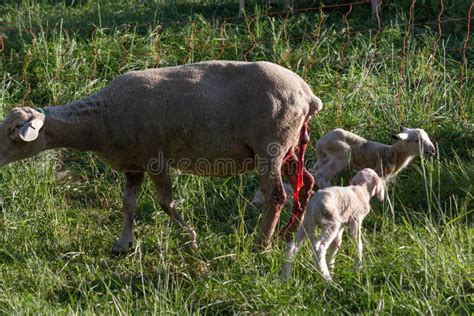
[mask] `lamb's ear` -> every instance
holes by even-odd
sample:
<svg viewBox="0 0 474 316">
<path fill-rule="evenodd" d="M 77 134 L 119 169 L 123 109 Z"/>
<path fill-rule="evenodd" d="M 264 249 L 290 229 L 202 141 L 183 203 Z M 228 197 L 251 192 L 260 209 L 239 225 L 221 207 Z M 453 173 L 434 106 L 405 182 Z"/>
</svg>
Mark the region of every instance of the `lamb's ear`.
<svg viewBox="0 0 474 316">
<path fill-rule="evenodd" d="M 393 138 L 397 140 L 404 140 L 408 139 L 408 135 L 409 137 L 408 133 L 403 132 L 398 134 L 393 135 Z"/>
<path fill-rule="evenodd" d="M 35 140 L 38 136 L 40 131 L 44 124 L 43 120 L 38 118 L 34 118 L 30 120 L 17 127 L 19 129 L 18 131 L 18 135 L 20 139 L 26 142 L 30 142 Z"/>
<path fill-rule="evenodd" d="M 373 177 L 374 185 L 372 192 L 372 196 L 377 196 L 377 197 L 380 201 L 384 201 L 385 191 L 383 182 L 380 177 L 376 176 Z"/>
<path fill-rule="evenodd" d="M 408 129 L 402 125 L 400 127 L 400 132 L 404 133 L 408 132 L 409 129 Z"/>
</svg>

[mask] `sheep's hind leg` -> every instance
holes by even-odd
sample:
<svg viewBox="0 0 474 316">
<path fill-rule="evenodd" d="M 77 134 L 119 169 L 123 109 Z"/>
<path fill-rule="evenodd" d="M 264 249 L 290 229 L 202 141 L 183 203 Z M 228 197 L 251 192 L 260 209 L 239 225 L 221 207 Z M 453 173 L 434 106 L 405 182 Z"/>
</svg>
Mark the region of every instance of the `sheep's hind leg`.
<svg viewBox="0 0 474 316">
<path fill-rule="evenodd" d="M 287 200 L 287 197 L 283 185 L 281 175 L 281 167 L 282 157 L 276 157 L 267 159 L 268 164 L 264 165 L 264 171 L 260 170 L 260 182 L 264 197 L 264 210 L 263 217 L 260 224 L 260 235 L 257 243 L 261 248 L 265 248 L 271 245 L 271 241 L 273 233 L 280 217 L 281 211 Z"/>
<path fill-rule="evenodd" d="M 311 249 L 313 252 L 317 265 L 325 280 L 332 281 L 326 261 L 326 253 L 329 246 L 333 241 L 336 237 L 339 231 L 340 227 L 339 225 L 329 225 L 322 228 L 322 232 L 316 241 L 313 235 L 309 235 L 311 243 Z"/>
<path fill-rule="evenodd" d="M 133 240 L 133 221 L 134 214 L 136 207 L 137 196 L 142 183 L 144 178 L 144 172 L 126 172 L 125 175 L 126 183 L 123 195 L 123 224 L 121 234 L 118 240 L 114 244 L 112 248 L 112 253 L 116 255 L 127 253 L 132 244 Z"/>
<path fill-rule="evenodd" d="M 193 228 L 189 225 L 175 209 L 172 197 L 172 187 L 171 180 L 169 174 L 165 173 L 161 173 L 158 175 L 150 175 L 151 178 L 155 185 L 157 193 L 157 199 L 158 203 L 163 210 L 170 216 L 172 220 L 182 228 L 185 229 L 190 236 L 190 240 L 188 243 L 193 249 L 197 248 L 197 235 Z"/>
</svg>

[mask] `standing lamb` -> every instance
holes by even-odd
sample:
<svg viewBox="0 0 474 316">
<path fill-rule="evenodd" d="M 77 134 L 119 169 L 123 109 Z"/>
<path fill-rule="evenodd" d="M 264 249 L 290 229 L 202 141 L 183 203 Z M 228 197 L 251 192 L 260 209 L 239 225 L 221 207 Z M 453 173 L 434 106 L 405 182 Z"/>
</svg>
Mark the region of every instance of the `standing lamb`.
<svg viewBox="0 0 474 316">
<path fill-rule="evenodd" d="M 333 267 L 335 263 L 335 256 L 342 244 L 343 225 L 347 223 L 351 234 L 358 246 L 358 254 L 355 260 L 355 269 L 362 265 L 362 256 L 363 246 L 361 236 L 361 228 L 363 219 L 370 213 L 370 200 L 375 194 L 381 202 L 384 198 L 384 187 L 381 179 L 372 169 L 366 168 L 357 173 L 348 187 L 331 187 L 317 191 L 308 203 L 308 207 L 302 223 L 297 232 L 295 240 L 288 243 L 285 258 L 285 262 L 282 269 L 281 278 L 286 281 L 290 276 L 293 260 L 308 235 L 317 266 L 327 282 L 332 280 L 326 261 L 326 251 L 328 255 L 329 266 Z M 319 237 L 315 241 L 315 230 L 318 225 L 322 230 Z"/>
<path fill-rule="evenodd" d="M 260 226 L 259 245 L 268 246 L 286 199 L 281 177 L 285 169 L 284 158 L 293 157 L 292 151 L 299 145 L 301 138 L 300 134 L 311 117 L 322 109 L 321 100 L 313 95 L 308 85 L 296 74 L 280 66 L 266 62 L 254 62 L 211 61 L 181 66 L 130 72 L 120 76 L 96 94 L 65 105 L 36 109 L 25 107 L 13 109 L 0 127 L 0 165 L 33 156 L 46 149 L 66 147 L 84 151 L 93 151 L 125 175 L 126 182 L 123 198 L 124 221 L 120 237 L 113 247 L 113 253 L 126 253 L 133 241 L 133 218 L 139 189 L 147 172 L 155 184 L 158 203 L 177 224 L 187 230 L 191 238 L 190 244 L 196 247 L 196 234 L 192 227 L 182 218 L 173 205 L 170 167 L 198 175 L 226 177 L 257 169 L 265 196 L 265 208 Z M 312 186 L 312 182 L 307 182 L 305 186 Z"/>
<path fill-rule="evenodd" d="M 414 157 L 422 155 L 433 156 L 436 152 L 435 147 L 425 131 L 421 129 L 414 129 L 401 127 L 400 133 L 393 136 L 397 141 L 392 145 L 388 145 L 368 140 L 348 131 L 341 129 L 336 129 L 323 136 L 316 144 L 316 148 L 317 162 L 313 173 L 315 177 L 316 183 L 319 188 L 325 188 L 331 185 L 330 182 L 338 173 L 350 167 L 356 170 L 360 170 L 364 168 L 373 168 L 384 181 L 389 181 L 408 165 Z"/>
</svg>

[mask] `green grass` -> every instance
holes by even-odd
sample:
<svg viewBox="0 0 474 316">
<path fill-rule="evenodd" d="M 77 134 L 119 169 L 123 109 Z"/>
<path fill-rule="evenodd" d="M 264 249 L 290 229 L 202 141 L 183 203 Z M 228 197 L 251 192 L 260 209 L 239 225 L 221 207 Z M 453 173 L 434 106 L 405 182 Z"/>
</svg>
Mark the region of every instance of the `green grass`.
<svg viewBox="0 0 474 316">
<path fill-rule="evenodd" d="M 285 243 L 276 239 L 273 249 L 262 254 L 251 252 L 261 211 L 249 202 L 258 184 L 255 174 L 225 179 L 214 179 L 175 174 L 173 185 L 177 207 L 198 231 L 200 248 L 193 252 L 182 246 L 187 238 L 154 203 L 152 185 L 147 181 L 140 195 L 134 249 L 127 257 L 115 258 L 110 255 L 111 245 L 120 232 L 122 177 L 91 154 L 62 150 L 47 152 L 36 158 L 6 166 L 0 171 L 0 314 L 131 313 L 219 314 L 230 313 L 317 314 L 327 313 L 468 314 L 474 312 L 473 266 L 474 210 L 473 39 L 468 39 L 464 61 L 461 48 L 466 40 L 467 20 L 445 22 L 438 41 L 437 25 L 416 25 L 405 41 L 408 8 L 412 1 L 386 5 L 375 51 L 374 44 L 375 28 L 367 7 L 355 6 L 348 19 L 352 34 L 344 33 L 343 15 L 348 8 L 288 16 L 264 15 L 273 12 L 250 1 L 249 15 L 263 15 L 222 23 L 223 17 L 237 14 L 237 2 L 197 1 L 102 2 L 79 0 L 71 1 L 6 1 L 0 5 L 0 25 L 15 27 L 3 31 L 5 48 L 0 57 L 0 102 L 4 114 L 17 105 L 38 106 L 62 104 L 99 90 L 111 79 L 127 70 L 175 65 L 213 59 L 266 60 L 286 66 L 304 77 L 326 106 L 310 123 L 313 142 L 334 127 L 342 127 L 374 140 L 389 142 L 400 124 L 424 128 L 439 147 L 439 156 L 431 160 L 416 159 L 388 190 L 391 204 L 374 202 L 372 212 L 364 223 L 365 264 L 361 272 L 352 272 L 353 243 L 345 236 L 334 274 L 334 284 L 326 284 L 317 273 L 307 244 L 297 258 L 292 280 L 285 284 L 278 280 Z M 436 1 L 416 1 L 415 22 L 436 21 L 439 8 Z M 471 1 L 458 1 L 446 4 L 443 18 L 466 16 Z M 314 159 L 314 147 L 309 148 L 308 159 Z M 289 216 L 289 206 L 282 217 L 284 222 Z M 406 45 L 406 58 L 402 58 L 404 40 Z"/>
</svg>

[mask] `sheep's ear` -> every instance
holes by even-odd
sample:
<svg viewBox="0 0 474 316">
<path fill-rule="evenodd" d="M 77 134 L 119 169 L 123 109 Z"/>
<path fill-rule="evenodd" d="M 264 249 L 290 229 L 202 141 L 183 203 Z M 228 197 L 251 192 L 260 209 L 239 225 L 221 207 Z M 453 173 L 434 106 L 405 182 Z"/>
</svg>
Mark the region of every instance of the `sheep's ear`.
<svg viewBox="0 0 474 316">
<path fill-rule="evenodd" d="M 394 138 L 397 140 L 404 140 L 408 139 L 408 135 L 409 137 L 408 133 L 403 132 L 398 134 L 393 135 L 393 139 Z"/>
<path fill-rule="evenodd" d="M 44 122 L 40 119 L 35 118 L 30 120 L 19 126 L 18 135 L 20 139 L 26 142 L 30 142 L 35 140 L 38 136 L 40 131 L 43 126 Z"/>
<path fill-rule="evenodd" d="M 400 128 L 400 132 L 405 133 L 409 130 L 405 127 L 401 125 Z"/>
<path fill-rule="evenodd" d="M 372 196 L 377 196 L 377 198 L 381 201 L 385 200 L 384 199 L 385 193 L 383 182 L 380 177 L 376 176 L 373 177 L 374 185 L 372 192 Z"/>
</svg>

